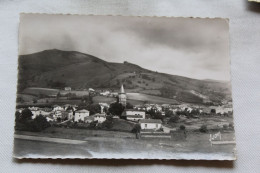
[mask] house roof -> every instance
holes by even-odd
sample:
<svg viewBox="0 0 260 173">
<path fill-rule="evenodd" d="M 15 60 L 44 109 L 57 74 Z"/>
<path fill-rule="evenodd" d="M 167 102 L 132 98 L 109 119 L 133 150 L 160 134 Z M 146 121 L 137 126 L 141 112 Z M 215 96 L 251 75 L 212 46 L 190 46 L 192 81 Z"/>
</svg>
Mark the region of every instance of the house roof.
<svg viewBox="0 0 260 173">
<path fill-rule="evenodd" d="M 141 118 L 140 123 L 162 123 L 162 121 L 158 119 L 142 119 Z"/>
<path fill-rule="evenodd" d="M 88 113 L 90 111 L 83 109 L 82 110 L 78 110 L 75 112 L 82 113 Z"/>
<path fill-rule="evenodd" d="M 88 116 L 83 119 L 85 120 L 93 120 L 94 122 L 94 117 L 92 116 Z"/>
<path fill-rule="evenodd" d="M 106 117 L 106 115 L 104 114 L 96 114 L 92 116 L 96 117 L 98 116 L 102 117 Z"/>
<path fill-rule="evenodd" d="M 130 109 L 125 109 L 125 111 L 131 111 L 142 112 L 146 112 L 144 110 L 140 110 Z"/>
</svg>

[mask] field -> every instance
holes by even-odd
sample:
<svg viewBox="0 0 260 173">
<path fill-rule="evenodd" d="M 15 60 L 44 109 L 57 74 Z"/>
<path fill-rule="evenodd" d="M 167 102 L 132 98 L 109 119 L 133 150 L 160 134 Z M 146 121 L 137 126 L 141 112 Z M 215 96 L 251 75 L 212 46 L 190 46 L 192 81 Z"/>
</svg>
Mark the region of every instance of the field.
<svg viewBox="0 0 260 173">
<path fill-rule="evenodd" d="M 165 98 L 157 96 L 150 95 L 146 94 L 138 93 L 127 93 L 127 99 L 132 100 L 142 101 L 143 102 L 150 103 L 165 104 L 163 103 L 171 104 L 175 104 L 179 103 L 177 101 L 173 99 Z"/>
<path fill-rule="evenodd" d="M 89 93 L 88 91 L 78 91 L 76 90 L 68 91 L 56 89 L 46 88 L 38 88 L 32 87 L 30 88 L 26 88 L 22 93 L 24 94 L 37 96 L 41 95 L 52 96 L 56 96 L 60 91 L 60 94 L 64 96 L 65 95 L 69 93 L 75 94 L 80 97 L 86 95 L 90 94 Z"/>
<path fill-rule="evenodd" d="M 60 91 L 58 89 L 42 88 L 36 88 L 32 87 L 30 88 L 26 88 L 25 91 L 24 89 L 22 93 L 24 94 L 35 95 L 35 96 L 40 95 L 40 94 L 49 96 L 50 95 L 58 95 L 56 94 Z"/>
<path fill-rule="evenodd" d="M 200 157 L 209 159 L 218 158 L 232 159 L 234 156 L 234 145 L 211 145 L 209 141 L 209 134 L 205 133 L 197 133 L 191 132 L 187 134 L 187 139 L 184 141 L 175 141 L 167 139 L 135 139 L 135 135 L 133 133 L 93 130 L 84 130 L 59 128 L 55 130 L 56 132 L 35 133 L 29 132 L 15 132 L 22 135 L 37 136 L 52 137 L 50 138 L 56 137 L 60 134 L 69 139 L 81 140 L 86 143 L 72 145 L 66 144 L 68 145 L 49 142 L 34 141 L 15 139 L 14 146 L 15 144 L 15 149 L 14 154 L 17 156 L 21 156 L 25 157 L 29 156 L 34 157 L 34 154 L 45 157 L 51 155 L 58 155 L 81 157 L 103 157 L 108 157 L 123 158 L 131 156 L 133 158 L 167 158 L 184 159 L 182 158 L 191 159 L 195 157 L 195 154 L 197 159 Z M 222 136 L 223 140 L 233 140 L 234 136 L 234 133 L 223 133 Z"/>
<path fill-rule="evenodd" d="M 96 103 L 108 103 L 108 104 L 112 103 L 116 101 L 116 98 L 112 97 L 100 96 L 96 96 L 94 97 L 93 98 L 93 102 Z"/>
<path fill-rule="evenodd" d="M 180 118 L 180 120 L 176 123 L 165 124 L 165 126 L 170 127 L 174 127 L 172 128 L 178 127 L 181 125 L 185 125 L 186 129 L 192 131 L 197 130 L 203 125 L 207 125 L 207 128 L 210 130 L 214 130 L 223 129 L 223 125 L 228 125 L 231 123 L 233 123 L 233 118 L 229 117 L 223 117 L 216 116 L 212 117 L 208 117 L 192 118 L 189 119 L 185 118 Z"/>
</svg>

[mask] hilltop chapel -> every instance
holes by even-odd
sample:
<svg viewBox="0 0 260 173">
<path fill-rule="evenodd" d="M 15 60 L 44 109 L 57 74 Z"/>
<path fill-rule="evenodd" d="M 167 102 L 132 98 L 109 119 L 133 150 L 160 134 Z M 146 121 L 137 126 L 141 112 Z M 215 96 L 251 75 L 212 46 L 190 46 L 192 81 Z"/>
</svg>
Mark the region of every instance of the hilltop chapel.
<svg viewBox="0 0 260 173">
<path fill-rule="evenodd" d="M 118 93 L 119 103 L 120 103 L 124 106 L 126 106 L 126 101 L 127 97 L 126 99 L 126 93 L 125 93 L 123 85 L 121 85 L 121 88 L 119 94 Z"/>
</svg>

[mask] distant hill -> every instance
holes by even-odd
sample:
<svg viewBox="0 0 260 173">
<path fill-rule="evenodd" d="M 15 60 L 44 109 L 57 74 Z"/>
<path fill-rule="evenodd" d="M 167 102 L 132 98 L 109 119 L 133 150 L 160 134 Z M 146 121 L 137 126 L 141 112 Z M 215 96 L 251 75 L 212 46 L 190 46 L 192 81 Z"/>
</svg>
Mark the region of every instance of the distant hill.
<svg viewBox="0 0 260 173">
<path fill-rule="evenodd" d="M 19 56 L 19 68 L 18 93 L 22 93 L 22 91 L 28 87 L 59 88 L 63 88 L 68 85 L 74 89 L 100 88 L 101 89 L 119 89 L 120 85 L 123 84 L 128 92 L 135 92 L 175 99 L 179 101 L 200 103 L 205 102 L 205 100 L 213 102 L 219 102 L 222 100 L 230 100 L 231 96 L 230 83 L 211 80 L 200 80 L 179 76 L 156 72 L 151 70 L 145 69 L 137 65 L 128 62 L 120 63 L 108 62 L 87 54 L 73 51 L 64 51 L 53 49 L 31 54 Z"/>
</svg>

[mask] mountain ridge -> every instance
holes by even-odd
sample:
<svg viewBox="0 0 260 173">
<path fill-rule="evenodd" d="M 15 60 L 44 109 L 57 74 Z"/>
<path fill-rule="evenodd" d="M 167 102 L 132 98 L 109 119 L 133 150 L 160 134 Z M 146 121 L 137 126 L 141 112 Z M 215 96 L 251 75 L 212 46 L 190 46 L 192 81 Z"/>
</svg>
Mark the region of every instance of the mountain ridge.
<svg viewBox="0 0 260 173">
<path fill-rule="evenodd" d="M 206 95 L 213 100 L 221 101 L 222 100 L 231 98 L 230 82 L 225 83 L 217 81 L 193 79 L 186 77 L 157 72 L 143 68 L 135 64 L 127 62 L 119 63 L 106 61 L 92 55 L 87 54 L 75 51 L 64 51 L 56 49 L 51 49 L 31 54 L 19 56 L 19 63 L 18 88 L 18 92 L 22 92 L 25 88 L 30 87 L 63 88 L 61 87 L 69 86 L 75 89 L 98 88 L 108 88 L 117 89 L 122 84 L 126 85 L 126 89 L 136 92 L 141 92 L 153 95 L 158 95 L 169 98 L 179 98 L 184 95 L 185 95 L 189 98 L 201 99 L 191 92 L 193 90 L 202 95 Z"/>
</svg>

